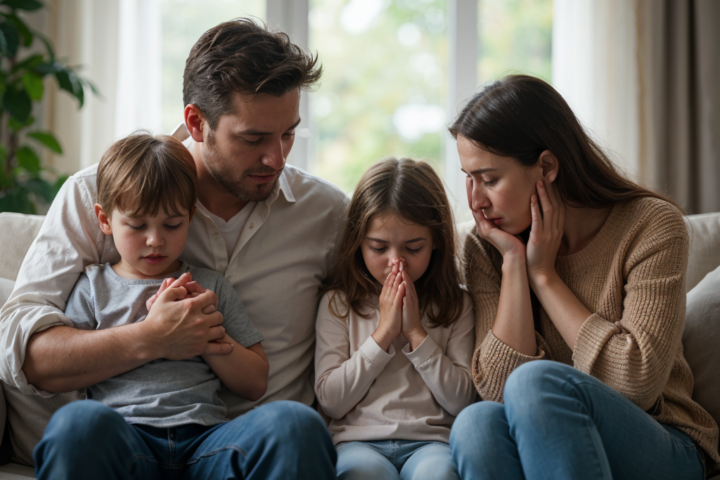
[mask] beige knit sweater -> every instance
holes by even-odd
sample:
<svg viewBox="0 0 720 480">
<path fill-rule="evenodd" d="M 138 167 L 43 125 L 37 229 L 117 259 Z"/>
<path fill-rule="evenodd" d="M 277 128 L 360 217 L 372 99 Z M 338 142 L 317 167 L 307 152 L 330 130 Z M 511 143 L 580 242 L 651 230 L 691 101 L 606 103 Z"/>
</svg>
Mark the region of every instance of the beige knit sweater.
<svg viewBox="0 0 720 480">
<path fill-rule="evenodd" d="M 465 275 L 476 314 L 476 349 L 472 363 L 474 384 L 483 399 L 502 402 L 504 385 L 511 372 L 521 364 L 538 359 L 549 359 L 569 364 L 609 385 L 662 423 L 672 425 L 689 435 L 717 464 L 708 466 L 710 471 L 718 467 L 718 428 L 712 417 L 691 399 L 693 377 L 682 351 L 681 338 L 685 320 L 685 273 L 688 255 L 688 234 L 681 215 L 672 205 L 659 199 L 645 198 L 617 204 L 596 236 L 583 250 L 571 255 L 558 257 L 555 265 L 557 273 L 576 296 L 593 314 L 587 318 L 579 331 L 574 352 L 567 345 L 542 307 L 537 335 L 538 356 L 524 355 L 497 339 L 491 330 L 496 317 L 500 291 L 502 257 L 496 249 L 479 237 L 475 228 L 467 238 L 464 255 Z"/>
</svg>

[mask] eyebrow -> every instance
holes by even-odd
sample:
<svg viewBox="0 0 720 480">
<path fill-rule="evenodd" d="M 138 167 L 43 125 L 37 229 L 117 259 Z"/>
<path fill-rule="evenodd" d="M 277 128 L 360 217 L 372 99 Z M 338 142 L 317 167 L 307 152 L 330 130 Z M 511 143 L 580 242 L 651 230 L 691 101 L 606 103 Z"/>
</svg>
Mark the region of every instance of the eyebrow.
<svg viewBox="0 0 720 480">
<path fill-rule="evenodd" d="M 487 172 L 499 170 L 496 168 L 482 168 L 480 169 L 474 170 L 470 172 L 471 175 L 482 174 Z M 464 169 L 461 168 L 461 172 L 462 171 L 467 174 Z"/>
<path fill-rule="evenodd" d="M 241 130 L 243 131 L 236 132 L 237 135 L 258 135 L 256 136 L 271 135 L 273 132 L 266 132 L 260 131 L 253 129 Z M 286 131 L 294 130 L 301 122 L 301 119 L 298 119 L 293 125 L 289 127 Z"/>
<path fill-rule="evenodd" d="M 368 240 L 371 240 L 380 243 L 390 243 L 386 240 L 378 239 L 379 238 L 368 237 L 364 237 Z M 420 241 L 427 240 L 423 237 L 419 237 L 414 239 L 403 242 L 406 244 L 413 243 Z"/>
</svg>

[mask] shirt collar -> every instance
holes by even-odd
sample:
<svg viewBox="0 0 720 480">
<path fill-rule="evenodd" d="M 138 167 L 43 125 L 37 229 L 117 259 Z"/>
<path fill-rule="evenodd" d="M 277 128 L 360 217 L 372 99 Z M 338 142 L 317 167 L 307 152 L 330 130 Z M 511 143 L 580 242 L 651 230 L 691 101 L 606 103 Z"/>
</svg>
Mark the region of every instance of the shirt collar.
<svg viewBox="0 0 720 480">
<path fill-rule="evenodd" d="M 279 177 L 270 195 L 265 202 L 270 206 L 278 197 L 281 190 L 286 200 L 291 203 L 295 203 L 296 201 L 287 178 L 287 169 L 284 168 Z M 174 129 L 171 135 L 185 144 L 185 145 L 189 150 L 194 141 L 190 136 L 189 132 L 184 122 L 182 122 Z"/>
</svg>

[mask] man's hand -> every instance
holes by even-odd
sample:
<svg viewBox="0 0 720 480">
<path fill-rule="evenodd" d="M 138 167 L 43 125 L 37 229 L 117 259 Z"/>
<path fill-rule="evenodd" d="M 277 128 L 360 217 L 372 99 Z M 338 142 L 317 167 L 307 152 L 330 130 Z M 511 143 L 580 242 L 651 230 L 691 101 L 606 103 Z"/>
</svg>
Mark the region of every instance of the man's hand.
<svg viewBox="0 0 720 480">
<path fill-rule="evenodd" d="M 166 358 L 172 360 L 181 360 L 200 355 L 228 355 L 234 350 L 230 344 L 213 342 L 224 337 L 225 331 L 222 326 L 223 318 L 222 314 L 216 311 L 217 298 L 214 292 L 203 289 L 200 293 L 186 281 L 184 286 L 173 287 L 172 285 L 165 288 L 155 301 L 145 321 L 141 322 L 152 352 L 151 359 Z M 208 309 L 212 313 L 204 313 Z"/>
</svg>

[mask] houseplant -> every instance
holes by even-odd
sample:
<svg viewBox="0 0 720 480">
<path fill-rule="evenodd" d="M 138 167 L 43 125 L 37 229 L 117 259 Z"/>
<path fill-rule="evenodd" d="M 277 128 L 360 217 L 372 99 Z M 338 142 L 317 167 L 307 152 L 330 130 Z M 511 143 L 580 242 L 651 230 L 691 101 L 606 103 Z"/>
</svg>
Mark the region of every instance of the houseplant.
<svg viewBox="0 0 720 480">
<path fill-rule="evenodd" d="M 33 105 L 41 102 L 45 92 L 45 77 L 53 77 L 58 87 L 76 98 L 81 109 L 86 91 L 97 92 L 93 84 L 77 75 L 75 68 L 57 58 L 50 40 L 41 33 L 29 28 L 22 18 L 22 12 L 33 12 L 45 7 L 38 0 L 0 0 L 0 212 L 37 213 L 38 205 L 50 203 L 67 177 L 59 174 L 52 168 L 43 164 L 38 149 L 47 149 L 58 154 L 62 153 L 61 145 L 51 132 L 38 129 L 32 115 Z"/>
</svg>

